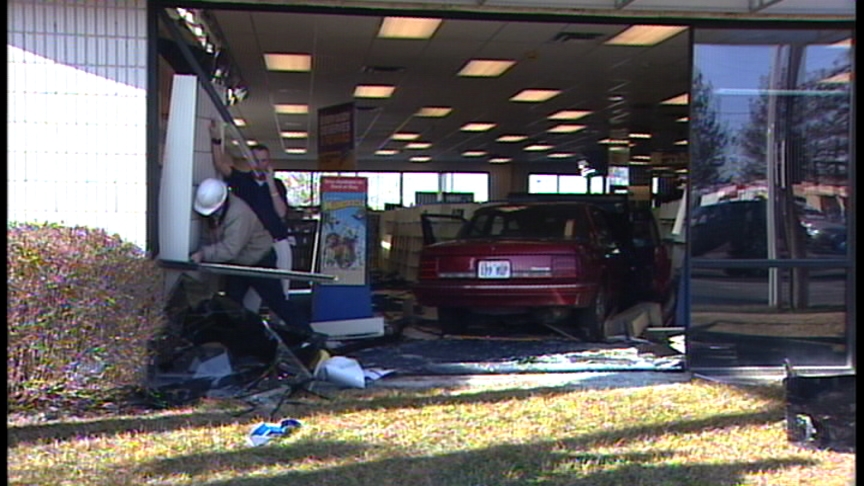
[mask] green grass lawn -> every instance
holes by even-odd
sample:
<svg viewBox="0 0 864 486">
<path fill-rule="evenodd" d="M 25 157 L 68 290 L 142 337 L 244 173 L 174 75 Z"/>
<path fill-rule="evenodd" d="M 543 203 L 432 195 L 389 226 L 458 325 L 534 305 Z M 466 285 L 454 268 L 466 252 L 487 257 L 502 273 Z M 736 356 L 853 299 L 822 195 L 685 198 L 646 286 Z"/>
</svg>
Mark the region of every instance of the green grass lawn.
<svg viewBox="0 0 864 486">
<path fill-rule="evenodd" d="M 782 387 L 735 387 L 696 380 L 688 383 L 602 390 L 561 388 L 492 390 L 397 390 L 378 388 L 332 392 L 330 401 L 311 397 L 302 404 L 283 405 L 278 418 L 298 418 L 304 424 L 295 434 L 256 448 L 246 444 L 247 433 L 270 410 L 234 417 L 231 403 L 208 401 L 194 408 L 134 416 L 108 415 L 94 419 L 36 423 L 8 423 L 8 479 L 12 485 L 104 485 L 469 486 L 538 485 L 630 486 L 643 485 L 846 485 L 853 484 L 855 455 L 802 449 L 786 441 L 783 394 Z"/>
</svg>

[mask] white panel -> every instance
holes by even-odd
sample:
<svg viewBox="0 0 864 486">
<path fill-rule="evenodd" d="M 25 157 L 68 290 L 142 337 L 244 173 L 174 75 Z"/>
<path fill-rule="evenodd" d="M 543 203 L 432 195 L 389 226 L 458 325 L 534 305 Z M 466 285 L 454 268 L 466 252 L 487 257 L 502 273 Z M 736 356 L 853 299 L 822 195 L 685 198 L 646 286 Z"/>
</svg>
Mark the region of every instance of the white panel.
<svg viewBox="0 0 864 486">
<path fill-rule="evenodd" d="M 186 261 L 189 255 L 192 208 L 192 166 L 195 132 L 198 84 L 196 76 L 184 75 L 175 75 L 173 79 L 165 146 L 165 155 L 162 172 L 159 205 L 163 210 L 159 212 L 159 240 L 162 259 Z M 169 212 L 164 208 L 173 208 Z"/>
</svg>

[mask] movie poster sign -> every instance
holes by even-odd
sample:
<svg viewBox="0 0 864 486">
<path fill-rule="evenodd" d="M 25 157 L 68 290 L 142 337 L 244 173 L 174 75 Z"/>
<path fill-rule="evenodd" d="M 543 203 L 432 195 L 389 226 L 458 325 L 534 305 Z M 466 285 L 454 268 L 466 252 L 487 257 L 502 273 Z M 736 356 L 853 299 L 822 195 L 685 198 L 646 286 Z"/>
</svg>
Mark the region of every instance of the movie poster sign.
<svg viewBox="0 0 864 486">
<path fill-rule="evenodd" d="M 317 137 L 318 145 L 318 169 L 322 171 L 351 171 L 356 170 L 355 135 L 354 110 L 354 102 L 342 104 L 318 109 Z"/>
<path fill-rule="evenodd" d="M 367 179 L 362 177 L 321 177 L 321 232 L 320 273 L 337 276 L 333 285 L 365 285 L 367 272 L 366 224 L 367 192 Z"/>
</svg>

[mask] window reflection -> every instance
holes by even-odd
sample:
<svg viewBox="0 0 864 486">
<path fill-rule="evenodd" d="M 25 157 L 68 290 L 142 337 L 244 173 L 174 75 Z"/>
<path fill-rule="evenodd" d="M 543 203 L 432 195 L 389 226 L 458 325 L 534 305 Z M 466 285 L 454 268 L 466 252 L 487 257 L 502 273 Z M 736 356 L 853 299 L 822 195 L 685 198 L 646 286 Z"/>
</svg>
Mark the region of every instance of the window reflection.
<svg viewBox="0 0 864 486">
<path fill-rule="evenodd" d="M 786 359 L 798 366 L 839 366 L 847 364 L 849 354 L 847 285 L 849 256 L 847 228 L 850 152 L 852 58 L 849 43 L 837 42 L 850 37 L 849 31 L 760 30 L 761 31 L 694 30 L 694 60 L 690 107 L 689 225 L 687 235 L 690 260 L 688 344 L 693 367 L 782 366 Z M 784 263 L 775 268 L 765 262 Z"/>
<path fill-rule="evenodd" d="M 694 78 L 691 109 L 691 231 L 695 244 L 693 255 L 714 258 L 817 258 L 845 255 L 847 245 L 846 214 L 848 205 L 851 51 L 848 46 L 836 41 L 849 34 L 844 32 L 785 32 L 780 43 L 763 42 L 758 45 L 728 45 L 697 41 L 694 51 Z M 706 224 L 721 227 L 734 247 L 728 248 L 714 239 L 720 228 L 708 228 Z M 733 242 L 752 238 L 761 240 L 743 248 Z M 698 36 L 709 41 L 717 36 L 717 31 L 704 31 Z"/>
</svg>

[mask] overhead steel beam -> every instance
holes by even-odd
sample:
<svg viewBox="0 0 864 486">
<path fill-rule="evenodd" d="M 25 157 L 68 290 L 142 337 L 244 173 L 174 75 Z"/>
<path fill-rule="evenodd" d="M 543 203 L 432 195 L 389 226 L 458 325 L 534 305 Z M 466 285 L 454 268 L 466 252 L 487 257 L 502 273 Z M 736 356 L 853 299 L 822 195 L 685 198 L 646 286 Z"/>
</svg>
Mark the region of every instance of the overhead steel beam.
<svg viewBox="0 0 864 486">
<path fill-rule="evenodd" d="M 754 13 L 758 12 L 772 5 L 782 2 L 784 0 L 749 0 L 749 12 Z"/>
<path fill-rule="evenodd" d="M 635 1 L 636 0 L 615 0 L 615 9 L 619 10 L 624 8 Z"/>
</svg>

